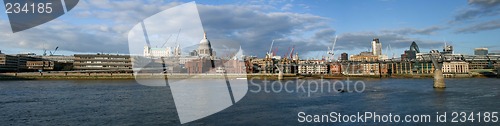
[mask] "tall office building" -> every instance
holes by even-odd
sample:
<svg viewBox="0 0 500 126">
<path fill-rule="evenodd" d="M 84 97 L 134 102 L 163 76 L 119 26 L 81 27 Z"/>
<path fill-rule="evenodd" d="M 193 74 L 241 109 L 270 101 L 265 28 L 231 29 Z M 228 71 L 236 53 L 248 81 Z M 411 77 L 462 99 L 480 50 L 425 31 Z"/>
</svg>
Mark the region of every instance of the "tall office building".
<svg viewBox="0 0 500 126">
<path fill-rule="evenodd" d="M 348 54 L 344 52 L 344 53 L 341 54 L 340 60 L 343 61 L 347 61 L 348 59 Z"/>
<path fill-rule="evenodd" d="M 372 53 L 375 57 L 376 56 L 382 55 L 382 46 L 378 38 L 374 38 L 372 42 Z"/>
<path fill-rule="evenodd" d="M 474 51 L 474 55 L 488 55 L 488 48 L 475 48 Z"/>
</svg>

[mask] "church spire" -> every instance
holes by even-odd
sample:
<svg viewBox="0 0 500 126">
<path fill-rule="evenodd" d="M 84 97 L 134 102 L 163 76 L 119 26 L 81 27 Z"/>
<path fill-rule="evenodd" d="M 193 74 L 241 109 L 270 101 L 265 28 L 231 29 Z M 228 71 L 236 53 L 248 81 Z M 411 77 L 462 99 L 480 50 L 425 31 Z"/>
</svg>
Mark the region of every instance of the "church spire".
<svg viewBox="0 0 500 126">
<path fill-rule="evenodd" d="M 207 35 L 205 31 L 204 34 L 204 38 L 207 39 Z"/>
</svg>

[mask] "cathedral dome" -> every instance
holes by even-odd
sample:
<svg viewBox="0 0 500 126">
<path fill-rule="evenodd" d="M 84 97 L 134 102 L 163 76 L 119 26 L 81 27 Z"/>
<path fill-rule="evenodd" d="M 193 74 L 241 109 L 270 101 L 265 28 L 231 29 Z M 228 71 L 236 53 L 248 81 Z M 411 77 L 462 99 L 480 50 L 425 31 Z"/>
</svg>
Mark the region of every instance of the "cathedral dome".
<svg viewBox="0 0 500 126">
<path fill-rule="evenodd" d="M 207 38 L 206 32 L 205 34 L 204 32 L 204 37 L 200 42 L 198 49 L 198 52 L 200 56 L 211 56 L 212 50 L 210 41 Z"/>
</svg>

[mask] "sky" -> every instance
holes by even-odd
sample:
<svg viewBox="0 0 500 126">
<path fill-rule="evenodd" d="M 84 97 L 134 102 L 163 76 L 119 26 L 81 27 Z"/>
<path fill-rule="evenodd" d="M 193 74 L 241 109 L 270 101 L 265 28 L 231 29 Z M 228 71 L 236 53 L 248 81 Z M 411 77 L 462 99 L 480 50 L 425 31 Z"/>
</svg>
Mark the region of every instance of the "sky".
<svg viewBox="0 0 500 126">
<path fill-rule="evenodd" d="M 300 57 L 320 58 L 327 55 L 328 46 L 332 46 L 333 39 L 337 36 L 337 43 L 335 47 L 335 55 L 345 52 L 350 55 L 357 54 L 363 51 L 370 51 L 372 38 L 379 38 L 383 48 L 382 54 L 399 57 L 403 51 L 409 49 L 411 42 L 415 41 L 423 53 L 435 49 L 441 51 L 445 43 L 454 46 L 455 53 L 472 55 L 474 48 L 485 47 L 491 52 L 500 52 L 500 0 L 332 0 L 246 0 L 242 1 L 222 0 L 205 0 L 196 2 L 203 28 L 212 43 L 223 42 L 235 42 L 240 43 L 245 55 L 253 55 L 261 57 L 268 51 L 272 41 L 275 40 L 274 47 L 278 47 L 277 55 L 284 55 L 288 53 L 289 48 L 294 47 Z M 140 21 L 159 12 L 192 1 L 177 0 L 173 1 L 153 0 L 124 1 L 120 0 L 81 0 L 75 8 L 60 17 L 49 22 L 21 32 L 12 33 L 6 13 L 0 14 L 0 50 L 4 53 L 11 54 L 31 52 L 42 55 L 44 49 L 52 50 L 59 46 L 57 54 L 69 55 L 77 53 L 111 53 L 128 54 L 127 34 Z M 0 9 L 6 10 L 3 5 Z"/>
</svg>

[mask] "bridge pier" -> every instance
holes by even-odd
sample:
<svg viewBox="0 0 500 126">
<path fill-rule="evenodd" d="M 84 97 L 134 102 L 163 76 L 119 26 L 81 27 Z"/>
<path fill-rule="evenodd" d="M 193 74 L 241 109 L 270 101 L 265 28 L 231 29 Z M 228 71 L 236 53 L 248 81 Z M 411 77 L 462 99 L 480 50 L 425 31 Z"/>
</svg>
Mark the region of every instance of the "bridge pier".
<svg viewBox="0 0 500 126">
<path fill-rule="evenodd" d="M 438 69 L 437 68 L 434 72 L 434 86 L 432 87 L 437 88 L 446 88 L 445 81 L 444 83 L 444 78 L 442 70 Z"/>
<path fill-rule="evenodd" d="M 278 80 L 283 80 L 283 72 L 280 71 L 278 75 Z"/>
</svg>

